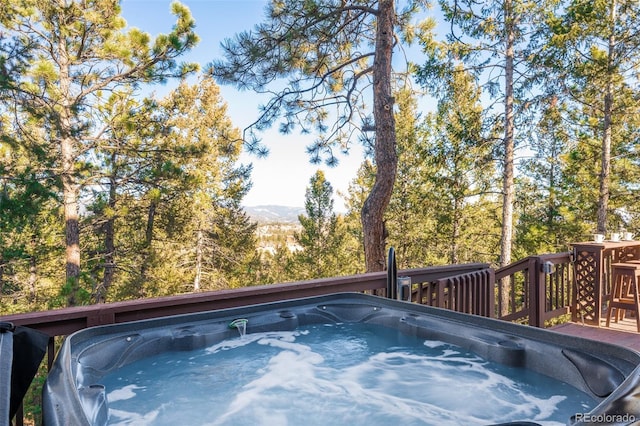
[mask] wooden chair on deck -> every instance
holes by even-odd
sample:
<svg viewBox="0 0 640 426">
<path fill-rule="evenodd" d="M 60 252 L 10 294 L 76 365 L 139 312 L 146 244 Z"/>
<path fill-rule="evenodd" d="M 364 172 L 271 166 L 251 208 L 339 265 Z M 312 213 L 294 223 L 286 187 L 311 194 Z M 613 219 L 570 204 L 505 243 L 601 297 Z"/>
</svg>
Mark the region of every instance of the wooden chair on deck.
<svg viewBox="0 0 640 426">
<path fill-rule="evenodd" d="M 640 296 L 638 292 L 640 272 L 640 263 L 632 262 L 614 263 L 611 265 L 612 269 L 612 287 L 608 305 L 606 326 L 609 327 L 612 314 L 615 308 L 615 323 L 622 319 L 626 310 L 634 311 L 637 325 L 637 330 L 640 334 Z"/>
</svg>

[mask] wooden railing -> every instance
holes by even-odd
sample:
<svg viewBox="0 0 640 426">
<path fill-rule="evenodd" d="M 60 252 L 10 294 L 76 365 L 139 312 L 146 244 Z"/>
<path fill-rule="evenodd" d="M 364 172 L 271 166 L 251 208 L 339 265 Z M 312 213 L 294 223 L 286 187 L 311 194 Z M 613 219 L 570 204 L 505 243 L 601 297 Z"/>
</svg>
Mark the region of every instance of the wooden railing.
<svg viewBox="0 0 640 426">
<path fill-rule="evenodd" d="M 572 252 L 531 256 L 500 269 L 496 270 L 495 275 L 497 300 L 496 305 L 497 310 L 496 317 L 504 320 L 524 323 L 538 327 L 544 327 L 547 322 L 567 314 L 570 309 L 574 278 Z M 503 292 L 507 289 L 507 297 L 503 299 Z M 506 307 L 502 301 L 507 300 Z"/>
<path fill-rule="evenodd" d="M 489 317 L 495 317 L 495 274 L 493 268 L 488 268 L 439 279 L 434 282 L 420 283 L 414 293 L 412 301 L 425 305 L 443 308 L 465 313 Z"/>
<path fill-rule="evenodd" d="M 88 327 L 140 320 L 172 315 L 192 313 L 299 298 L 343 292 L 374 292 L 387 290 L 387 272 L 377 272 L 357 275 L 269 285 L 253 286 L 227 290 L 185 294 L 181 295 L 75 307 L 46 311 L 12 315 L 0 317 L 0 321 L 7 322 L 40 330 L 52 336 L 63 336 Z M 457 275 L 489 268 L 489 264 L 479 263 L 420 268 L 398 271 L 401 275 L 411 277 L 413 283 L 420 284 L 433 282 L 444 277 Z"/>
<path fill-rule="evenodd" d="M 412 282 L 412 300 L 417 303 L 513 321 L 524 322 L 536 326 L 543 326 L 544 322 L 567 313 L 571 302 L 571 291 L 573 276 L 570 252 L 529 257 L 503 268 L 493 271 L 488 264 L 478 263 L 420 268 L 399 271 L 398 275 L 410 277 Z M 180 295 L 59 309 L 47 311 L 1 316 L 0 321 L 9 322 L 43 331 L 51 336 L 63 336 L 87 327 L 147 319 L 171 315 L 191 313 L 341 292 L 364 292 L 385 291 L 387 284 L 387 272 L 378 272 L 351 276 L 326 278 L 313 280 Z M 499 285 L 504 279 L 509 282 L 508 306 L 503 307 L 501 301 L 503 287 Z"/>
<path fill-rule="evenodd" d="M 420 268 L 398 271 L 398 275 L 412 278 L 411 299 L 417 303 L 469 313 L 525 323 L 538 327 L 544 327 L 545 322 L 569 312 L 573 274 L 571 253 L 556 254 L 529 257 L 506 267 L 494 271 L 488 264 L 479 263 Z M 388 293 L 389 273 L 379 272 L 343 277 L 338 277 L 271 285 L 245 287 L 237 289 L 119 302 L 5 316 L 0 318 L 1 322 L 10 322 L 42 331 L 50 335 L 47 364 L 51 367 L 55 353 L 55 337 L 64 336 L 88 327 L 161 317 L 171 315 L 192 313 L 342 292 L 363 292 L 381 294 Z M 504 307 L 501 302 L 502 288 L 508 288 L 508 302 Z M 22 426 L 22 413 L 18 413 L 15 422 L 16 426 Z M 506 287 L 499 285 L 505 281 L 510 285 Z"/>
<path fill-rule="evenodd" d="M 507 321 L 517 322 L 543 328 L 551 321 L 569 313 L 572 299 L 574 273 L 571 252 L 527 257 L 506 267 L 495 270 L 489 268 L 484 270 L 472 271 L 430 282 L 421 283 L 413 291 L 412 301 L 426 305 L 445 308 L 461 312 L 497 318 Z M 507 298 L 501 297 L 506 289 Z"/>
</svg>

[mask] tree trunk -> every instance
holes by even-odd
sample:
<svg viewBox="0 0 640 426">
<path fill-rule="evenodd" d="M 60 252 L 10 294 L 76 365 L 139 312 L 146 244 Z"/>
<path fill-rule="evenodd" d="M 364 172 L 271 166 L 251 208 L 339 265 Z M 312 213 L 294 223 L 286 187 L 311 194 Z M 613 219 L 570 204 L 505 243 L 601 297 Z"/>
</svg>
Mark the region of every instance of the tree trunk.
<svg viewBox="0 0 640 426">
<path fill-rule="evenodd" d="M 38 279 L 37 270 L 37 262 L 35 254 L 35 250 L 29 258 L 29 274 L 28 285 L 29 291 L 28 300 L 29 304 L 33 306 L 35 304 L 37 296 L 37 277 Z M 36 239 L 35 234 L 32 237 L 32 249 L 35 249 Z"/>
<path fill-rule="evenodd" d="M 397 170 L 397 161 L 395 123 L 393 107 L 394 103 L 391 86 L 391 71 L 392 53 L 394 41 L 394 27 L 395 11 L 394 0 L 380 0 L 378 9 L 375 52 L 373 79 L 373 96 L 375 127 L 375 153 L 376 173 L 374 185 L 363 205 L 361 213 L 366 268 L 368 272 L 382 271 L 385 267 L 385 245 L 386 233 L 384 225 L 384 214 L 391 198 Z"/>
<path fill-rule="evenodd" d="M 513 234 L 513 207 L 515 195 L 514 184 L 514 118 L 513 105 L 514 101 L 513 88 L 514 62 L 514 44 L 515 40 L 514 27 L 514 19 L 511 0 L 505 0 L 505 117 L 503 180 L 502 233 L 501 243 L 500 266 L 505 266 L 511 263 L 511 254 Z M 508 279 L 502 279 L 501 286 L 501 315 L 506 315 L 509 311 L 509 295 L 511 284 Z"/>
<path fill-rule="evenodd" d="M 72 111 L 73 105 L 71 89 L 72 76 L 70 70 L 70 63 L 65 38 L 61 37 L 58 41 L 56 46 L 57 62 L 59 66 L 59 76 L 60 104 L 58 136 L 60 147 L 60 154 L 61 176 L 63 196 L 63 207 L 65 226 L 66 268 L 66 283 L 68 288 L 67 299 L 68 306 L 75 306 L 78 302 L 77 298 L 79 289 L 80 267 L 80 240 L 79 217 L 79 185 L 75 177 L 76 153 L 75 141 L 73 134 L 73 115 Z"/>
<path fill-rule="evenodd" d="M 145 247 L 150 248 L 153 240 L 154 221 L 157 207 L 157 201 L 153 199 L 150 203 L 148 211 L 147 223 L 145 233 Z"/>
<path fill-rule="evenodd" d="M 150 203 L 147 216 L 147 223 L 145 233 L 145 244 L 142 253 L 142 260 L 140 270 L 140 278 L 138 292 L 138 297 L 145 297 L 145 286 L 147 282 L 147 274 L 151 260 L 153 236 L 154 223 L 157 206 L 157 202 L 154 198 Z"/>
<path fill-rule="evenodd" d="M 612 134 L 613 88 L 612 78 L 611 74 L 613 71 L 613 58 L 615 46 L 615 42 L 614 23 L 616 15 L 616 1 L 612 1 L 610 7 L 610 31 L 608 43 L 607 74 L 607 82 L 605 90 L 604 101 L 603 133 L 601 159 L 601 167 L 599 187 L 599 195 L 597 211 L 597 233 L 607 234 L 607 215 L 610 190 L 611 156 Z"/>
<path fill-rule="evenodd" d="M 64 208 L 65 232 L 66 256 L 66 279 L 69 290 L 67 301 L 68 306 L 74 306 L 78 303 L 77 296 L 79 288 L 80 264 L 80 252 L 79 205 L 78 201 L 79 195 L 79 189 L 73 175 L 73 171 L 75 163 L 75 157 L 73 147 L 73 141 L 71 137 L 66 137 L 61 140 L 62 156 L 62 177 Z"/>
<path fill-rule="evenodd" d="M 104 272 L 102 285 L 96 293 L 96 303 L 106 303 L 106 295 L 109 289 L 112 284 L 115 272 L 115 217 L 112 215 L 105 224 L 105 237 Z M 110 176 L 109 189 L 109 198 L 108 202 L 111 212 L 115 212 L 117 194 L 116 187 L 117 184 L 115 175 Z M 112 154 L 112 161 L 114 165 L 116 154 Z"/>
<path fill-rule="evenodd" d="M 450 256 L 450 260 L 451 264 L 455 264 L 459 263 L 459 247 L 458 247 L 460 235 L 461 220 L 461 216 L 460 211 L 462 202 L 457 196 L 454 200 L 453 211 L 452 230 L 451 237 Z"/>
<path fill-rule="evenodd" d="M 195 270 L 194 287 L 194 291 L 199 291 L 201 287 L 202 267 L 203 252 L 204 242 L 204 235 L 201 224 L 200 226 L 198 226 L 196 241 L 196 259 Z"/>
</svg>

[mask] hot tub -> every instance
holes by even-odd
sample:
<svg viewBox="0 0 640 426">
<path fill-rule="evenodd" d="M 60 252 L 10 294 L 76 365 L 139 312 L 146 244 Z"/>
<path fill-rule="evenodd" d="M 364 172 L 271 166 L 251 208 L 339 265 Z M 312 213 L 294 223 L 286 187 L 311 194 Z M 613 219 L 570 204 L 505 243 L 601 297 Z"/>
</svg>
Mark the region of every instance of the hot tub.
<svg viewBox="0 0 640 426">
<path fill-rule="evenodd" d="M 395 421 L 407 424 L 628 424 L 640 418 L 640 353 L 627 349 L 521 325 L 361 294 L 346 293 L 91 328 L 70 335 L 63 344 L 43 389 L 43 416 L 45 425 L 167 424 L 256 424 L 388 424 Z M 146 393 L 146 398 L 164 408 L 126 417 L 122 403 L 139 406 Z M 562 421 L 546 417 L 557 401 L 578 401 Z M 162 389 L 151 390 L 147 375 L 155 367 L 153 375 L 165 376 Z M 340 335 L 333 346 L 315 340 Z M 528 395 L 523 389 L 537 386 L 544 393 Z M 289 415 L 281 407 L 296 407 L 300 412 Z M 454 401 L 437 402 L 448 393 Z M 337 360 L 337 366 L 325 366 L 327 360 Z M 529 382 L 521 384 L 514 378 L 523 377 Z M 157 413 L 163 409 L 168 415 L 164 419 Z M 306 392 L 312 395 L 308 403 L 304 399 Z M 516 409 L 531 404 L 529 411 Z M 381 406 L 383 410 L 379 415 L 373 411 Z M 445 374 L 433 375 L 440 368 Z M 379 352 L 367 352 L 375 346 Z M 481 388 L 473 389 L 474 380 Z"/>
</svg>

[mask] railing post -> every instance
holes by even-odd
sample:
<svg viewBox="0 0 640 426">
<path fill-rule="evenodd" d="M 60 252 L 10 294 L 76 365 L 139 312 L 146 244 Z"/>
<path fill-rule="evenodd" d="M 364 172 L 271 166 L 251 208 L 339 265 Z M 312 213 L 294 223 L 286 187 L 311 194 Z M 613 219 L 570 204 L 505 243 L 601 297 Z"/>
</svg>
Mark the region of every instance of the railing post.
<svg viewBox="0 0 640 426">
<path fill-rule="evenodd" d="M 539 256 L 532 256 L 529 263 L 529 295 L 530 299 L 529 304 L 529 325 L 540 328 L 544 328 L 545 307 L 546 301 L 545 275 L 542 270 L 542 263 Z"/>
<path fill-rule="evenodd" d="M 495 288 L 496 290 L 495 281 L 495 271 L 493 268 L 489 268 L 489 273 L 486 284 L 488 286 L 487 293 L 489 298 L 488 303 L 488 314 L 485 316 L 492 318 L 497 318 L 496 311 L 496 295 Z"/>
<path fill-rule="evenodd" d="M 102 325 L 113 324 L 115 323 L 115 312 L 110 308 L 106 305 L 104 305 L 96 311 L 87 316 L 87 327 L 100 326 Z"/>
</svg>

